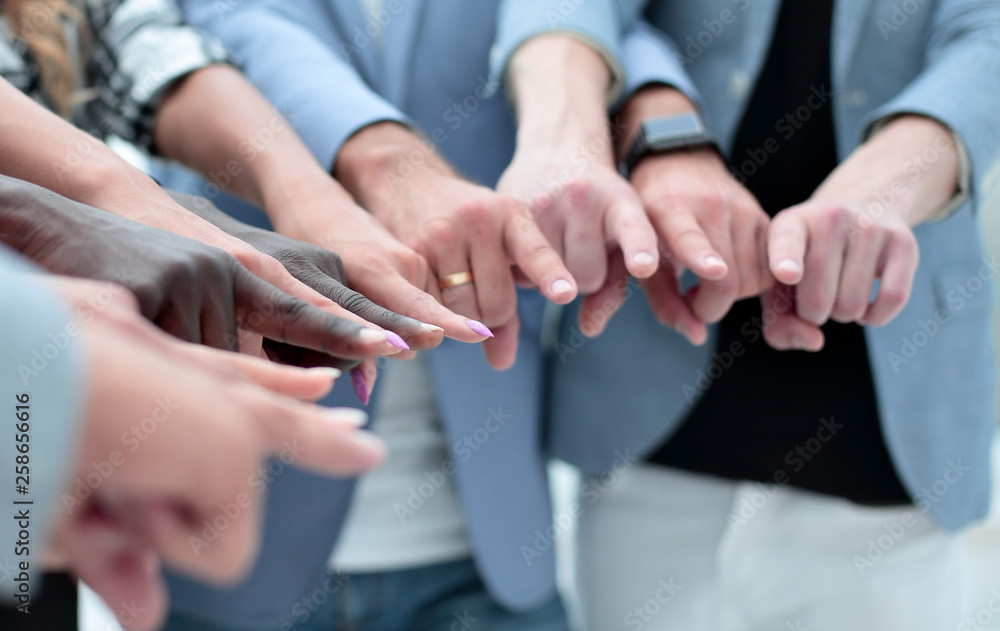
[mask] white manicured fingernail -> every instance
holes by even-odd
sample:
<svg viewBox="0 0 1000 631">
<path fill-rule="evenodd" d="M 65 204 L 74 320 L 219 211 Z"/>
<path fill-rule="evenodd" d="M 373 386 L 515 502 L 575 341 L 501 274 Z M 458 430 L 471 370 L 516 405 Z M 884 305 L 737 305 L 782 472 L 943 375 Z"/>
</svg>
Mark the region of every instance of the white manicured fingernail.
<svg viewBox="0 0 1000 631">
<path fill-rule="evenodd" d="M 329 375 L 333 379 L 338 379 L 342 375 L 342 371 L 338 369 L 331 367 L 315 367 L 308 370 L 316 374 L 320 374 Z"/>
<path fill-rule="evenodd" d="M 329 421 L 339 426 L 347 425 L 354 427 L 362 427 L 368 422 L 368 416 L 363 410 L 352 408 L 324 408 L 323 413 Z"/>
<path fill-rule="evenodd" d="M 711 255 L 705 257 L 704 262 L 706 266 L 716 267 L 720 267 L 725 265 L 723 260 L 717 256 Z"/>
<path fill-rule="evenodd" d="M 361 430 L 352 433 L 349 438 L 356 446 L 374 455 L 380 456 L 384 455 L 386 448 L 385 444 L 381 438 L 375 434 L 365 430 Z"/>
<path fill-rule="evenodd" d="M 790 259 L 785 259 L 778 263 L 777 268 L 780 270 L 788 272 L 797 274 L 801 272 L 801 268 L 798 263 Z"/>
<path fill-rule="evenodd" d="M 551 292 L 555 294 L 560 294 L 567 293 L 572 291 L 572 284 L 568 281 L 564 279 L 558 279 L 551 284 L 550 287 Z"/>
<path fill-rule="evenodd" d="M 656 260 L 654 256 L 647 252 L 640 252 L 635 254 L 632 258 L 632 262 L 637 265 L 651 265 L 655 264 Z"/>
<path fill-rule="evenodd" d="M 444 330 L 443 328 L 438 326 L 426 323 L 420 323 L 422 328 L 429 332 L 436 333 Z"/>
<path fill-rule="evenodd" d="M 370 343 L 385 342 L 387 338 L 385 331 L 380 331 L 372 329 L 364 328 L 358 333 L 358 338 L 365 343 Z"/>
</svg>

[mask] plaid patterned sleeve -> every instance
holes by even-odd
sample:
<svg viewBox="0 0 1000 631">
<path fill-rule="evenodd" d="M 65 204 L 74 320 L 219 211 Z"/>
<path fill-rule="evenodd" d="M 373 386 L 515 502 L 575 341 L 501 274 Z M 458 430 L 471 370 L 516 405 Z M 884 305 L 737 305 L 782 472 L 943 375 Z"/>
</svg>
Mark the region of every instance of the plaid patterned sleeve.
<svg viewBox="0 0 1000 631">
<path fill-rule="evenodd" d="M 86 0 L 86 10 L 91 32 L 88 59 L 84 70 L 85 88 L 90 91 L 82 107 L 75 108 L 74 123 L 100 138 L 117 135 L 154 155 L 153 132 L 158 108 L 165 94 L 174 82 L 191 72 L 214 63 L 230 62 L 221 44 L 203 32 L 185 23 L 173 0 Z"/>
</svg>

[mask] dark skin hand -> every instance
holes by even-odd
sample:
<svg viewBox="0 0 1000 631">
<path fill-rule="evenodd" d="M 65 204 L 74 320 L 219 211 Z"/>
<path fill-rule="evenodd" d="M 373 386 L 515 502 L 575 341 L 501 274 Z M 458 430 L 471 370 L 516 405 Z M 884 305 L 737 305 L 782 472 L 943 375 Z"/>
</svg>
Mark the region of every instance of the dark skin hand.
<svg viewBox="0 0 1000 631">
<path fill-rule="evenodd" d="M 168 194 L 180 205 L 226 232 L 279 261 L 294 278 L 352 313 L 384 329 L 397 332 L 413 350 L 423 350 L 437 346 L 444 339 L 440 330 L 429 330 L 419 320 L 398 314 L 382 307 L 347 286 L 345 273 L 339 255 L 319 246 L 287 237 L 278 233 L 242 223 L 217 208 L 207 199 L 167 189 Z M 411 354 L 403 352 L 393 357 L 397 359 L 406 359 Z"/>
<path fill-rule="evenodd" d="M 143 315 L 177 338 L 223 349 L 237 350 L 237 329 L 262 335 L 268 355 L 296 365 L 349 368 L 385 344 L 364 339 L 380 333 L 335 316 L 291 296 L 251 274 L 233 256 L 217 248 L 175 234 L 155 229 L 62 197 L 43 188 L 0 175 L 0 240 L 53 273 L 114 282 L 130 290 L 138 299 Z"/>
</svg>

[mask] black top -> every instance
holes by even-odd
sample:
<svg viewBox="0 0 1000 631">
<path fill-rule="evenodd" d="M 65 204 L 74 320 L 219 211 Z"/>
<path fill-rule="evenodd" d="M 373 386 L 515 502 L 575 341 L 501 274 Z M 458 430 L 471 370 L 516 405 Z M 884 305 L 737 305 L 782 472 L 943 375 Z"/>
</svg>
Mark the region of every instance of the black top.
<svg viewBox="0 0 1000 631">
<path fill-rule="evenodd" d="M 900 504 L 911 502 L 895 471 L 882 434 L 862 327 L 831 322 L 822 327 L 827 342 L 820 353 L 771 350 L 760 332 L 761 305 L 756 298 L 738 302 L 721 323 L 717 358 L 697 385 L 708 389 L 678 431 L 648 458 L 649 462 L 736 479 L 783 483 L 868 504 Z M 768 56 L 735 139 L 730 166 L 770 215 L 808 198 L 837 164 L 831 97 L 830 44 L 833 0 L 783 1 Z"/>
</svg>

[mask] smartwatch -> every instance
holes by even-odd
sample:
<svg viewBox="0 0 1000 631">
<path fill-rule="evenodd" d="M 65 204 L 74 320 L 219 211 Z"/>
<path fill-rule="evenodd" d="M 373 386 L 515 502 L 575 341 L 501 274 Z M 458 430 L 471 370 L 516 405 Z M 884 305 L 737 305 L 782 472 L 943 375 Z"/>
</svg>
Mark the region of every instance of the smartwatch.
<svg viewBox="0 0 1000 631">
<path fill-rule="evenodd" d="M 718 146 L 699 115 L 696 111 L 672 116 L 644 120 L 618 168 L 624 177 L 629 177 L 636 164 L 645 156 L 654 153 L 662 153 L 680 149 L 704 146 Z"/>
</svg>

